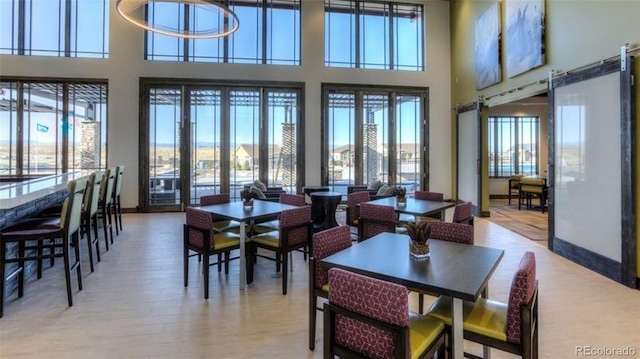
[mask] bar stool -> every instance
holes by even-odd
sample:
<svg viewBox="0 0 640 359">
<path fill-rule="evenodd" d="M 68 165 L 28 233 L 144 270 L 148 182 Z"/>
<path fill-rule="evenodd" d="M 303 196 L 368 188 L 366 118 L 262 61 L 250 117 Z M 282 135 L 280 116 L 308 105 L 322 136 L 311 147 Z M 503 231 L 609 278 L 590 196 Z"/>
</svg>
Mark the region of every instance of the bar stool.
<svg viewBox="0 0 640 359">
<path fill-rule="evenodd" d="M 75 268 L 79 290 L 82 290 L 82 283 L 80 259 L 80 247 L 79 243 L 83 195 L 87 182 L 87 178 L 69 182 L 67 187 L 68 195 L 63 204 L 61 219 L 51 218 L 39 218 L 29 219 L 4 229 L 0 233 L 0 317 L 3 317 L 5 281 L 17 276 L 18 284 L 18 298 L 22 297 L 24 293 L 25 262 L 37 260 L 38 279 L 41 278 L 42 268 L 42 259 L 47 258 L 63 257 L 64 261 L 68 305 L 72 307 L 71 271 Z M 13 257 L 8 257 L 14 254 L 7 251 L 8 243 L 16 243 L 18 247 L 17 254 Z M 9 263 L 18 263 L 17 268 L 13 268 L 7 277 L 4 266 Z M 71 245 L 74 250 L 74 260 L 72 264 L 70 250 Z M 48 254 L 43 253 L 45 245 L 49 250 Z M 58 238 L 62 238 L 61 242 L 54 242 Z"/>
<path fill-rule="evenodd" d="M 107 252 L 109 249 L 109 237 L 112 244 L 113 242 L 112 217 L 112 207 L 114 182 L 116 169 L 114 168 L 110 168 L 105 171 L 104 178 L 101 185 L 98 203 L 99 209 L 99 215 L 102 219 L 102 222 L 105 240 L 105 245 Z M 106 234 L 108 229 L 110 236 Z"/>
<path fill-rule="evenodd" d="M 116 235 L 119 235 L 119 232 L 122 231 L 121 200 L 120 196 L 122 184 L 123 175 L 124 171 L 124 165 L 116 166 L 116 172 L 114 177 L 114 181 L 115 179 L 112 195 L 112 201 L 114 220 L 115 221 Z"/>
</svg>

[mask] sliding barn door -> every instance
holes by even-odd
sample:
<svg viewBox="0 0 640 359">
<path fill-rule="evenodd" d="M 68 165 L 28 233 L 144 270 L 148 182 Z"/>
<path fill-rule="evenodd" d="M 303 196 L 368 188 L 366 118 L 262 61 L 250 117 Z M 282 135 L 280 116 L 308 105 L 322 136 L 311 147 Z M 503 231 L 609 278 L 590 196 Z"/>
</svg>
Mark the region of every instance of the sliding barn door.
<svg viewBox="0 0 640 359">
<path fill-rule="evenodd" d="M 630 286 L 635 286 L 636 276 L 636 248 L 634 170 L 633 152 L 635 148 L 632 120 L 636 116 L 632 113 L 633 89 L 631 75 L 634 71 L 631 57 L 622 71 L 620 61 L 603 64 L 593 68 L 554 79 L 550 98 L 549 153 L 550 210 L 549 215 L 549 249 L 610 278 Z"/>
<path fill-rule="evenodd" d="M 464 202 L 468 201 L 472 202 L 475 215 L 481 215 L 482 208 L 481 193 L 481 171 L 482 165 L 480 145 L 481 144 L 480 137 L 481 111 L 479 111 L 476 104 L 462 108 L 458 108 L 457 115 L 457 199 Z"/>
</svg>

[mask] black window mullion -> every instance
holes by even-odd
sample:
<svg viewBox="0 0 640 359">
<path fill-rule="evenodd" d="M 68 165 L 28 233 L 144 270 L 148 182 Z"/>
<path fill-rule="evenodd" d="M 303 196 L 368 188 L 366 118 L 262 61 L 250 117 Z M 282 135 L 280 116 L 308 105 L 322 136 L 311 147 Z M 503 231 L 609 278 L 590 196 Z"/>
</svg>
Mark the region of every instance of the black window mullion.
<svg viewBox="0 0 640 359">
<path fill-rule="evenodd" d="M 395 11 L 395 5 L 391 4 L 386 5 L 389 6 L 389 49 L 388 47 L 389 55 L 389 69 L 393 70 L 395 66 L 394 63 L 394 48 L 395 44 L 394 37 L 394 21 L 396 16 Z"/>
<path fill-rule="evenodd" d="M 191 25 L 189 20 L 190 16 L 189 17 L 190 6 L 186 3 L 184 6 L 184 12 L 183 16 L 184 20 L 185 31 L 189 31 Z M 182 38 L 178 41 L 181 41 L 183 46 L 183 57 L 182 61 L 186 62 L 188 61 L 189 53 L 189 40 L 187 39 Z"/>
<path fill-rule="evenodd" d="M 360 48 L 361 44 L 360 37 L 361 28 L 360 19 L 360 10 L 361 2 L 356 0 L 355 5 L 355 68 L 361 68 Z M 356 182 L 359 183 L 361 182 Z"/>
<path fill-rule="evenodd" d="M 26 29 L 25 16 L 25 5 L 26 7 L 25 0 L 19 0 L 18 3 L 18 45 L 17 43 L 18 51 L 18 55 L 25 55 L 25 33 Z"/>
<path fill-rule="evenodd" d="M 221 136 L 220 157 L 220 193 L 230 193 L 230 161 L 222 159 L 231 159 L 230 138 L 230 88 L 221 88 L 220 111 L 221 118 L 220 131 Z"/>
<path fill-rule="evenodd" d="M 267 13 L 268 15 L 267 6 L 267 0 L 263 0 L 262 3 L 262 35 L 260 40 L 262 44 L 262 51 L 261 55 L 262 59 L 261 59 L 260 63 L 265 64 L 267 63 Z"/>
<path fill-rule="evenodd" d="M 70 97 L 69 91 L 69 87 L 68 83 L 63 83 L 62 86 L 62 140 L 61 138 L 62 154 L 61 165 L 63 173 L 68 172 L 69 168 L 69 147 L 70 123 L 69 101 Z M 60 126 L 56 126 L 56 130 L 57 128 Z"/>
<path fill-rule="evenodd" d="M 71 9 L 72 3 L 71 5 L 71 0 L 65 0 L 65 8 L 64 31 L 64 57 L 71 57 Z M 76 15 L 77 17 L 77 12 Z"/>
<path fill-rule="evenodd" d="M 259 134 L 258 141 L 259 163 L 259 169 L 258 178 L 264 183 L 271 185 L 268 180 L 269 148 L 270 145 L 268 137 L 269 133 L 269 125 L 268 120 L 269 116 L 268 99 L 268 93 L 265 88 L 261 88 L 259 92 L 260 93 L 259 104 Z"/>
<path fill-rule="evenodd" d="M 388 137 L 387 141 L 388 145 L 388 179 L 389 185 L 395 185 L 396 183 L 397 165 L 398 153 L 396 135 L 398 126 L 397 121 L 395 107 L 396 109 L 396 93 L 391 91 L 388 95 L 388 116 L 389 120 Z"/>
</svg>

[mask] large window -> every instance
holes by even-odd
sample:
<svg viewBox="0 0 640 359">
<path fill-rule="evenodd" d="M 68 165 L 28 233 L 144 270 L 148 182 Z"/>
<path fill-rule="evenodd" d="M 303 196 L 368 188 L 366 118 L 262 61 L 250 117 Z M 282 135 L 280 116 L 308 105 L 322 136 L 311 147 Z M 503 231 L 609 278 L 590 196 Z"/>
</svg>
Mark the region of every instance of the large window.
<svg viewBox="0 0 640 359">
<path fill-rule="evenodd" d="M 352 0 L 325 0 L 325 67 L 336 67 L 419 71 L 424 71 L 424 18 L 422 5 Z"/>
<path fill-rule="evenodd" d="M 144 210 L 174 210 L 183 205 L 199 204 L 201 195 L 229 193 L 232 198 L 238 198 L 241 190 L 258 179 L 270 186 L 282 187 L 288 194 L 302 191 L 304 158 L 303 123 L 300 119 L 301 91 L 300 84 L 266 86 L 258 84 L 234 85 L 212 82 L 207 84 L 167 83 L 163 80 L 147 79 L 144 86 L 146 115 L 141 118 L 141 128 L 148 131 L 147 149 L 141 151 L 141 163 L 148 163 L 149 167 L 142 176 L 148 176 L 148 181 L 143 178 L 143 191 L 147 196 L 140 201 L 145 204 Z"/>
<path fill-rule="evenodd" d="M 240 24 L 239 29 L 229 36 L 215 39 L 182 39 L 146 31 L 146 51 L 145 58 L 149 60 L 182 61 L 228 63 L 300 65 L 300 0 L 227 0 L 222 2 L 237 14 Z M 174 28 L 198 28 L 199 24 L 204 22 L 207 14 L 197 12 L 198 8 L 182 3 L 166 1 L 151 4 L 146 7 L 148 22 L 155 25 L 162 25 Z M 221 17 L 212 21 L 221 23 L 225 19 Z"/>
<path fill-rule="evenodd" d="M 489 173 L 490 177 L 507 177 L 513 174 L 534 175 L 539 174 L 539 117 L 489 117 Z"/>
<path fill-rule="evenodd" d="M 91 170 L 106 168 L 107 83 L 70 82 L 40 82 L 13 80 L 0 80 L 0 175 L 12 176 L 56 174 L 73 170 Z"/>
<path fill-rule="evenodd" d="M 323 85 L 323 140 L 323 183 L 328 184 L 335 191 L 346 194 L 348 185 L 363 185 L 378 180 L 394 185 L 405 186 L 409 194 L 422 187 L 422 176 L 426 171 L 426 162 L 428 156 L 426 108 L 427 90 L 415 88 L 378 88 L 341 85 Z"/>
<path fill-rule="evenodd" d="M 109 0 L 0 0 L 0 54 L 96 58 L 108 58 L 108 48 Z"/>
</svg>

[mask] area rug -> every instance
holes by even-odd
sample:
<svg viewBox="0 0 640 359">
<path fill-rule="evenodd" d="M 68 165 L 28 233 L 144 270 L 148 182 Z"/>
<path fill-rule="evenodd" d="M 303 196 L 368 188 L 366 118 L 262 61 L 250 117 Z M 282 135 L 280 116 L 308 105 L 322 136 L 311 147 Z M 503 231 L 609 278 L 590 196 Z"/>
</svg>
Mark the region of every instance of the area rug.
<svg viewBox="0 0 640 359">
<path fill-rule="evenodd" d="M 521 235 L 534 241 L 541 242 L 546 242 L 548 239 L 548 216 L 547 212 L 543 213 L 539 210 L 527 209 L 523 208 L 519 211 L 517 203 L 509 205 L 506 203 L 494 202 L 492 201 L 490 207 L 490 217 L 487 217 L 486 219 Z"/>
</svg>

